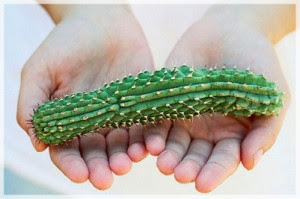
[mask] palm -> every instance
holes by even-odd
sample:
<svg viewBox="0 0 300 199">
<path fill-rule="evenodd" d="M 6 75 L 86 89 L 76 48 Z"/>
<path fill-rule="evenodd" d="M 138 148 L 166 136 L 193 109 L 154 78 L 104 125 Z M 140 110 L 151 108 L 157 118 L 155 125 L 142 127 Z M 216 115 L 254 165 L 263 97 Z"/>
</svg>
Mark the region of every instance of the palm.
<svg viewBox="0 0 300 199">
<path fill-rule="evenodd" d="M 122 13 L 130 22 L 126 28 L 120 27 L 111 27 L 107 30 L 102 27 L 98 27 L 93 24 L 89 25 L 94 27 L 83 31 L 76 31 L 81 26 L 92 22 L 87 21 L 72 23 L 67 20 L 57 26 L 44 42 L 40 48 L 39 53 L 47 56 L 51 60 L 46 60 L 43 64 L 47 66 L 48 76 L 53 80 L 52 85 L 54 92 L 54 97 L 60 97 L 62 93 L 66 94 L 75 92 L 86 91 L 98 88 L 106 82 L 122 77 L 130 73 L 133 74 L 145 69 L 152 70 L 153 65 L 151 55 L 144 36 L 135 20 L 126 13 Z M 119 29 L 116 34 L 115 29 Z"/>
<path fill-rule="evenodd" d="M 99 51 L 97 55 L 93 55 L 92 59 L 83 60 L 87 57 L 91 57 L 92 55 L 81 54 L 81 51 L 86 51 L 90 49 L 79 49 L 80 51 L 75 54 L 69 55 L 60 55 L 63 57 L 56 58 L 56 62 L 64 64 L 58 64 L 50 67 L 49 72 L 51 74 L 55 74 L 52 79 L 55 79 L 53 86 L 56 87 L 52 97 L 60 97 L 70 93 L 88 91 L 99 88 L 105 84 L 111 81 L 129 74 L 134 74 L 144 69 L 151 70 L 151 56 L 145 52 L 137 57 L 128 57 L 128 53 L 132 54 L 136 54 L 135 49 L 132 49 L 132 52 L 128 52 L 128 48 L 126 53 L 118 52 L 122 50 L 123 46 L 117 46 L 114 48 L 121 48 L 116 52 L 110 52 L 110 56 L 114 58 L 113 61 L 105 59 L 103 53 L 107 53 L 108 49 L 104 52 Z M 68 59 L 70 55 L 72 58 L 71 63 Z M 102 46 L 99 46 L 98 49 L 102 49 Z M 67 58 L 67 61 L 63 59 Z"/>
<path fill-rule="evenodd" d="M 149 128 L 145 135 L 147 148 L 152 155 L 159 155 L 157 165 L 160 171 L 167 175 L 174 173 L 176 180 L 182 183 L 192 182 L 195 181 L 196 188 L 202 192 L 207 192 L 212 190 L 221 183 L 236 170 L 241 160 L 247 169 L 252 169 L 260 155 L 271 147 L 275 140 L 280 128 L 289 103 L 289 90 L 286 82 L 280 70 L 279 64 L 274 50 L 271 44 L 265 37 L 243 25 L 236 24 L 225 26 L 222 24 L 217 25 L 204 20 L 196 23 L 190 27 L 178 42 L 173 50 L 167 60 L 167 66 L 175 66 L 183 64 L 192 65 L 196 67 L 222 67 L 224 64 L 228 67 L 236 66 L 242 69 L 251 68 L 254 72 L 265 74 L 268 79 L 276 81 L 286 94 L 286 103 L 281 113 L 278 117 L 270 116 L 261 116 L 245 118 L 237 118 L 229 115 L 225 116 L 218 113 L 201 115 L 190 120 L 185 120 L 181 119 L 172 123 L 166 121 L 159 126 Z M 163 140 L 167 140 L 165 145 Z"/>
</svg>

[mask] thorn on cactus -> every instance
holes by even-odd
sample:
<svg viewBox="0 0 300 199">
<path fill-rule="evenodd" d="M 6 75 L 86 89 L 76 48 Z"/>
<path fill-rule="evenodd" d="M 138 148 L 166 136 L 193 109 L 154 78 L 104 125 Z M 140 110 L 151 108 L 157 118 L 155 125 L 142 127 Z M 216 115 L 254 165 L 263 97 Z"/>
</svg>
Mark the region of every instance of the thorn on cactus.
<svg viewBox="0 0 300 199">
<path fill-rule="evenodd" d="M 240 70 L 233 66 L 233 69 L 227 69 L 224 65 L 221 69 L 217 69 L 217 65 L 212 68 L 195 68 L 184 65 L 172 70 L 167 68 L 163 68 L 152 73 L 146 71 L 139 73 L 137 77 L 132 77 L 130 74 L 121 80 L 112 81 L 110 84 L 105 83 L 102 88 L 93 91 L 74 94 L 50 101 L 46 102 L 33 111 L 32 122 L 35 128 L 36 136 L 41 140 L 47 144 L 59 144 L 96 130 L 109 127 L 110 128 L 129 127 L 133 124 L 155 124 L 158 120 L 166 119 L 173 121 L 178 118 L 189 119 L 207 112 L 213 117 L 213 113 L 219 112 L 225 116 L 229 114 L 248 117 L 252 115 L 278 115 L 283 103 L 284 93 L 280 91 L 274 82 L 270 82 L 262 74 L 255 74 L 250 70 Z"/>
</svg>

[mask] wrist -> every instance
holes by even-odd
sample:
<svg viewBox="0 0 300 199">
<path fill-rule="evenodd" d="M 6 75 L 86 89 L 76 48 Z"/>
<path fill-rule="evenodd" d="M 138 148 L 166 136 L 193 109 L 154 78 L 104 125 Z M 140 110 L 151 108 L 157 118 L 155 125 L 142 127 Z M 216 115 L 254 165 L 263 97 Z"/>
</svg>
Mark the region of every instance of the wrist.
<svg viewBox="0 0 300 199">
<path fill-rule="evenodd" d="M 203 18 L 206 20 L 214 21 L 222 26 L 235 27 L 238 25 L 246 27 L 262 35 L 274 44 L 278 42 L 284 36 L 295 29 L 295 7 L 292 5 L 230 5 L 232 6 L 224 5 L 219 6 L 212 6 L 206 13 Z"/>
</svg>

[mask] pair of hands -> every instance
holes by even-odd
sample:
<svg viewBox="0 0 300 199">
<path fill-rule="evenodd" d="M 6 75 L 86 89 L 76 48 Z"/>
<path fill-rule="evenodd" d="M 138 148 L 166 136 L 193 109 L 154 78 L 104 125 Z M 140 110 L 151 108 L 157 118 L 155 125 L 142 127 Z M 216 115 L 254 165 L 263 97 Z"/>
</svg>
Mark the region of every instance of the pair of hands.
<svg viewBox="0 0 300 199">
<path fill-rule="evenodd" d="M 141 126 L 134 126 L 129 129 L 101 129 L 98 134 L 88 134 L 67 144 L 56 146 L 49 146 L 50 157 L 54 164 L 69 178 L 75 182 L 83 182 L 88 180 L 97 188 L 102 190 L 110 187 L 113 182 L 113 174 L 122 175 L 130 171 L 133 162 L 138 162 L 145 158 L 148 152 L 152 155 L 158 156 L 157 165 L 160 171 L 166 175 L 174 174 L 177 181 L 182 183 L 195 182 L 196 189 L 202 192 L 208 192 L 214 189 L 236 170 L 241 161 L 246 169 L 252 169 L 261 157 L 274 143 L 282 125 L 290 100 L 290 91 L 282 73 L 272 44 L 267 37 L 255 29 L 238 20 L 233 23 L 230 19 L 224 21 L 224 17 L 208 12 L 203 18 L 192 25 L 177 43 L 166 61 L 166 66 L 171 67 L 186 64 L 200 67 L 206 65 L 211 66 L 236 65 L 240 68 L 250 67 L 254 72 L 263 73 L 270 79 L 276 81 L 285 93 L 285 104 L 279 116 L 240 118 L 225 116 L 216 113 L 212 115 L 204 115 L 188 120 L 179 119 L 173 123 L 167 120 L 157 125 Z M 35 136 L 34 131 L 27 123 L 34 108 L 45 101 L 72 93 L 92 90 L 101 87 L 106 82 L 120 78 L 127 74 L 136 74 L 142 70 L 154 71 L 154 64 L 150 50 L 141 28 L 128 7 L 115 5 L 105 5 L 101 6 L 75 6 L 59 19 L 59 23 L 43 42 L 24 66 L 23 70 L 19 97 L 17 117 L 19 124 L 28 134 L 36 151 L 44 151 L 48 146 L 39 141 Z"/>
</svg>

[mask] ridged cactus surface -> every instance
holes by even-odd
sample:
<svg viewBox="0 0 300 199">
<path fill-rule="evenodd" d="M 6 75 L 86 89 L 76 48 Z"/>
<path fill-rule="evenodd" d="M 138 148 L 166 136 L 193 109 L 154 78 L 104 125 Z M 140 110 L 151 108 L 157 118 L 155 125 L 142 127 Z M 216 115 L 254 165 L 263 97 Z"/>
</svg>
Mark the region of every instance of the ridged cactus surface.
<svg viewBox="0 0 300 199">
<path fill-rule="evenodd" d="M 75 137 L 100 128 L 110 127 L 117 128 L 123 126 L 128 127 L 135 123 L 143 125 L 168 118 L 170 119 L 183 118 L 189 119 L 197 115 L 216 112 L 223 113 L 224 115 L 231 114 L 235 116 L 268 115 L 277 115 L 283 105 L 283 94 L 274 82 L 268 81 L 262 74 L 253 74 L 250 70 L 228 69 L 224 67 L 220 69 L 195 68 L 184 65 L 178 68 L 171 69 L 163 68 L 152 73 L 146 71 L 141 73 L 136 76 L 128 76 L 123 79 L 104 85 L 104 87 L 98 90 L 70 95 L 63 98 L 53 100 L 41 105 L 35 110 L 32 121 L 35 128 L 37 137 L 46 144 L 59 144 Z"/>
</svg>

